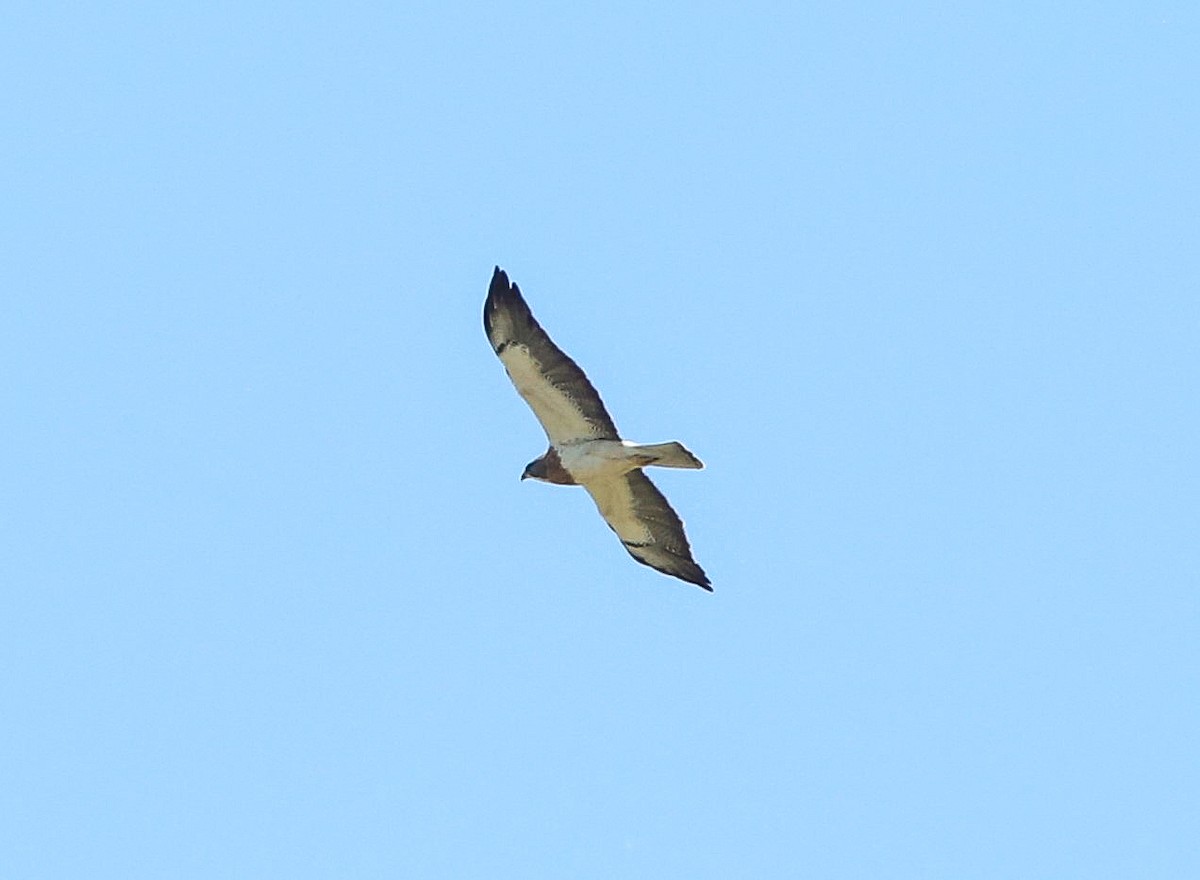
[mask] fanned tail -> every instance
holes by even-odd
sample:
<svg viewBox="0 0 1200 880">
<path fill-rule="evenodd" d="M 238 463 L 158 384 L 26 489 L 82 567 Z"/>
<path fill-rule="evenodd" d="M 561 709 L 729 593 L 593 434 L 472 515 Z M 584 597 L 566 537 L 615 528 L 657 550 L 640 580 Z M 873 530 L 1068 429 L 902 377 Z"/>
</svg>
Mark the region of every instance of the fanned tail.
<svg viewBox="0 0 1200 880">
<path fill-rule="evenodd" d="M 654 460 L 647 464 L 654 466 L 676 468 L 699 469 L 704 467 L 703 463 L 680 443 L 676 441 L 657 444 L 640 444 L 637 450 L 654 456 Z"/>
</svg>

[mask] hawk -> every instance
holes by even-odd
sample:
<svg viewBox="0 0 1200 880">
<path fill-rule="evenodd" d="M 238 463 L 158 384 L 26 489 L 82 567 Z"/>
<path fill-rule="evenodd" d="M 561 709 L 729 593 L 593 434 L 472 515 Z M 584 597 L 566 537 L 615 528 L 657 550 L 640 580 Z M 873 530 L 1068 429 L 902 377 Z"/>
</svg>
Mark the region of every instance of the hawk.
<svg viewBox="0 0 1200 880">
<path fill-rule="evenodd" d="M 576 363 L 556 346 L 534 318 L 519 289 L 499 267 L 495 267 L 483 313 L 485 333 L 516 388 L 539 420 L 550 442 L 546 453 L 526 466 L 521 477 L 562 485 L 581 485 L 589 493 L 607 524 L 636 561 L 712 592 L 711 580 L 694 560 L 680 518 L 642 469 L 648 466 L 700 469 L 704 464 L 679 442 L 640 444 L 622 439 L 596 390 Z"/>
</svg>

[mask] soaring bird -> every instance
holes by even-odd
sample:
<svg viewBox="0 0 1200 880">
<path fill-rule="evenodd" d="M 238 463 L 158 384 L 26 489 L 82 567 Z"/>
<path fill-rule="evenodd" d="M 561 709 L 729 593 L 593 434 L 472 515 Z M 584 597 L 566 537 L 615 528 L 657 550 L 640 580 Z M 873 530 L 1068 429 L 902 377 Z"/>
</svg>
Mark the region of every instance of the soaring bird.
<svg viewBox="0 0 1200 880">
<path fill-rule="evenodd" d="M 485 334 L 516 388 L 533 411 L 548 436 L 549 448 L 542 456 L 527 465 L 521 477 L 562 485 L 581 485 L 591 496 L 604 519 L 634 560 L 711 592 L 711 582 L 692 556 L 681 519 L 642 469 L 649 466 L 698 469 L 704 464 L 678 441 L 643 445 L 622 439 L 594 386 L 575 362 L 556 346 L 534 318 L 519 289 L 499 267 L 495 267 L 483 313 Z"/>
</svg>

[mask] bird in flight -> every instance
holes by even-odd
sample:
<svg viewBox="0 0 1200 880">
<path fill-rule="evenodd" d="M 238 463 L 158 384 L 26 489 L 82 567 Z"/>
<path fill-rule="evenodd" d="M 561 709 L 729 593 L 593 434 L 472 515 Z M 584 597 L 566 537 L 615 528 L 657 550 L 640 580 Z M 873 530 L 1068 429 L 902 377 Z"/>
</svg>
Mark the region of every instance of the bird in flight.
<svg viewBox="0 0 1200 880">
<path fill-rule="evenodd" d="M 711 580 L 694 560 L 680 518 L 642 470 L 646 466 L 698 469 L 704 464 L 679 442 L 640 444 L 622 439 L 596 390 L 576 363 L 556 346 L 534 318 L 519 289 L 499 267 L 495 267 L 483 314 L 486 335 L 516 388 L 539 420 L 550 442 L 546 453 L 526 466 L 522 477 L 563 485 L 581 485 L 590 494 L 603 518 L 635 561 L 712 592 Z"/>
</svg>

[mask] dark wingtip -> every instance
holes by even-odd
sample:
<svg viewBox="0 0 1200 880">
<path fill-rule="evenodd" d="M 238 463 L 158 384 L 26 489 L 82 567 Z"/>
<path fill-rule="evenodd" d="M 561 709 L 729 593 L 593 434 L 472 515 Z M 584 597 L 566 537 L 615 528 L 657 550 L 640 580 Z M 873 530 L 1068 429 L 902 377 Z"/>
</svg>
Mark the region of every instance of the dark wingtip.
<svg viewBox="0 0 1200 880">
<path fill-rule="evenodd" d="M 494 271 L 489 288 L 489 297 L 498 294 L 507 293 L 510 288 L 510 282 L 506 272 L 497 265 L 494 269 Z"/>
<path fill-rule="evenodd" d="M 688 558 L 686 561 L 686 566 L 684 571 L 675 575 L 709 592 L 713 592 L 710 579 L 701 567 L 692 559 Z"/>
<path fill-rule="evenodd" d="M 506 311 L 510 321 L 518 325 L 522 324 L 529 325 L 530 329 L 538 329 L 536 322 L 533 318 L 517 284 L 510 281 L 506 272 L 498 266 L 495 266 L 484 308 L 484 328 L 488 338 L 492 339 L 492 311 Z"/>
<path fill-rule="evenodd" d="M 636 552 L 651 545 L 647 543 L 630 542 L 622 540 L 622 544 L 633 559 L 643 565 L 653 568 L 663 574 L 697 586 L 709 592 L 714 592 L 710 580 L 702 568 L 690 558 L 668 551 L 674 558 L 674 564 L 669 564 L 661 560 L 652 561 Z"/>
<path fill-rule="evenodd" d="M 689 565 L 682 571 L 666 571 L 664 572 L 680 579 L 684 581 L 695 585 L 709 592 L 713 592 L 713 588 L 710 580 L 701 567 L 688 559 Z"/>
<path fill-rule="evenodd" d="M 485 333 L 490 340 L 492 332 L 491 315 L 492 309 L 496 308 L 500 297 L 506 296 L 510 291 L 510 284 L 507 274 L 498 265 L 494 267 L 494 272 L 489 287 L 488 295 L 485 303 L 483 315 Z"/>
<path fill-rule="evenodd" d="M 489 287 L 488 302 L 498 304 L 502 302 L 506 304 L 521 302 L 521 296 L 519 288 L 516 284 L 511 282 L 506 272 L 496 265 Z"/>
</svg>

